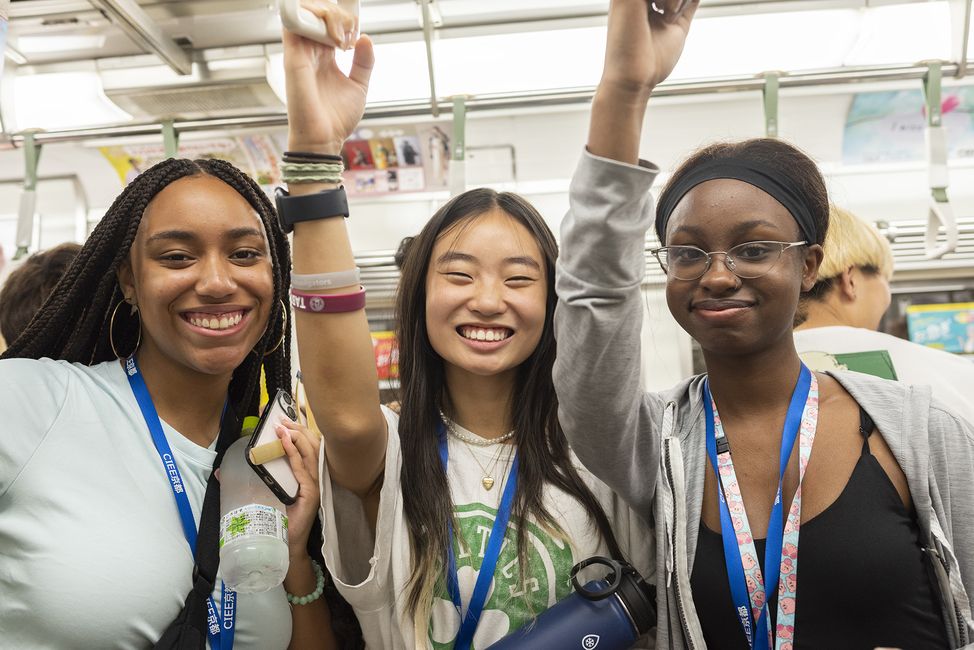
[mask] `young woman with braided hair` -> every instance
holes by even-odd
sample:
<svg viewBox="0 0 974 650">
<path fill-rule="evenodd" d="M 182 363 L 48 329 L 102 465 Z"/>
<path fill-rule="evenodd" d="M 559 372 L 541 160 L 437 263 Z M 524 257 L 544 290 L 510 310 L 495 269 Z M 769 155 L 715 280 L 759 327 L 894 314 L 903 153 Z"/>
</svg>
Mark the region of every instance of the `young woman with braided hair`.
<svg viewBox="0 0 974 650">
<path fill-rule="evenodd" d="M 290 387 L 288 306 L 283 297 L 289 282 L 289 247 L 266 196 L 250 178 L 223 160 L 169 160 L 159 163 L 131 182 L 114 202 L 36 317 L 0 360 L 0 428 L 0 566 L 0 628 L 9 647 L 203 648 L 209 632 L 211 648 L 337 648 L 329 625 L 329 608 L 321 598 L 289 610 L 284 588 L 300 596 L 316 591 L 316 577 L 306 546 L 318 547 L 317 537 L 309 544 L 319 500 L 317 485 L 318 442 L 303 429 L 279 433 L 300 484 L 299 501 L 289 508 L 290 569 L 282 589 L 224 598 L 216 568 L 219 491 L 212 469 L 241 430 L 241 417 L 257 413 L 262 366 L 269 391 Z M 211 594 L 221 625 L 208 627 L 206 600 Z M 182 523 L 176 506 L 182 494 L 188 496 L 190 521 Z"/>
</svg>

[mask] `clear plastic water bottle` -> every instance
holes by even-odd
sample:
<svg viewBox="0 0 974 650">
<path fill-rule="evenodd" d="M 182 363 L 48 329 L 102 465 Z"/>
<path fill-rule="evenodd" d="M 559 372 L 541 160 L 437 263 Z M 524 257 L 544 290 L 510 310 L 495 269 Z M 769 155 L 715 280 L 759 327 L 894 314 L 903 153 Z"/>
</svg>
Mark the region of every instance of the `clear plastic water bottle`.
<svg viewBox="0 0 974 650">
<path fill-rule="evenodd" d="M 249 435 L 237 441 L 227 450 L 220 469 L 221 497 L 220 556 L 220 574 L 227 586 L 237 592 L 252 593 L 267 591 L 282 583 L 289 566 L 287 522 L 284 505 L 270 490 L 247 462 L 245 456 Z"/>
</svg>

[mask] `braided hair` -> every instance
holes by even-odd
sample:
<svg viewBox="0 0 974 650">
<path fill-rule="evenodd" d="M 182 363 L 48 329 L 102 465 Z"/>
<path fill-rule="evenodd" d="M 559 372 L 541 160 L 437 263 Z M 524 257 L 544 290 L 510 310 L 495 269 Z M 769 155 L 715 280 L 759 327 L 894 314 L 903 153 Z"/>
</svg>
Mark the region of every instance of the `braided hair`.
<svg viewBox="0 0 974 650">
<path fill-rule="evenodd" d="M 140 325 L 137 317 L 124 309 L 118 310 L 112 323 L 113 310 L 124 297 L 117 278 L 117 271 L 127 260 L 145 209 L 160 191 L 181 178 L 202 175 L 213 176 L 230 186 L 247 201 L 259 216 L 268 239 L 274 277 L 274 303 L 271 307 L 267 329 L 249 356 L 235 370 L 229 388 L 230 403 L 239 415 L 256 413 L 258 408 L 260 372 L 263 365 L 269 393 L 290 388 L 290 328 L 284 325 L 289 314 L 285 293 L 290 282 L 289 244 L 278 224 L 271 202 L 252 179 L 227 161 L 168 159 L 153 166 L 133 180 L 114 201 L 54 290 L 23 332 L 7 349 L 2 358 L 53 358 L 92 365 L 117 358 L 112 346 L 112 337 L 119 351 L 136 348 Z M 265 358 L 264 353 L 276 346 L 283 336 L 282 344 Z"/>
<path fill-rule="evenodd" d="M 52 358 L 91 365 L 117 358 L 111 342 L 120 350 L 135 350 L 141 324 L 127 309 L 114 310 L 124 297 L 117 279 L 118 269 L 128 258 L 145 209 L 155 196 L 174 181 L 187 177 L 208 175 L 223 181 L 244 198 L 260 217 L 268 240 L 274 277 L 274 303 L 271 307 L 266 330 L 253 350 L 235 370 L 229 388 L 229 406 L 239 416 L 257 413 L 259 406 L 259 382 L 263 366 L 268 392 L 271 396 L 280 388 L 291 391 L 290 352 L 291 348 L 290 309 L 286 294 L 290 284 L 290 250 L 287 238 L 280 228 L 272 203 L 253 179 L 226 161 L 210 159 L 168 159 L 153 166 L 134 179 L 118 196 L 41 308 L 24 331 L 7 349 L 0 358 Z M 364 648 L 360 627 L 351 608 L 334 587 L 329 576 L 325 591 L 332 618 L 332 627 L 343 648 Z M 316 516 L 308 542 L 308 553 L 322 565 L 321 524 Z"/>
</svg>

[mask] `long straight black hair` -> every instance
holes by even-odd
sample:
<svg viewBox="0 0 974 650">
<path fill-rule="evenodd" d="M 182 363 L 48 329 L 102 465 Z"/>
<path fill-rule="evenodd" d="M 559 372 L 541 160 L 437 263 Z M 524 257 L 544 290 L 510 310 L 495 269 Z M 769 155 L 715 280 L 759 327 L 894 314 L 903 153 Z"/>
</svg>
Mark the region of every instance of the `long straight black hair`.
<svg viewBox="0 0 974 650">
<path fill-rule="evenodd" d="M 622 556 L 603 508 L 572 465 L 569 447 L 557 417 L 558 405 L 552 378 L 555 349 L 553 314 L 556 302 L 553 274 L 558 245 L 540 214 L 521 196 L 483 188 L 472 190 L 455 197 L 435 213 L 419 235 L 412 240 L 405 255 L 397 303 L 397 332 L 400 349 L 401 405 L 399 428 L 403 457 L 401 483 L 422 488 L 402 491 L 413 557 L 413 574 L 408 588 L 407 607 L 414 616 L 430 601 L 436 580 L 442 575 L 449 538 L 447 524 L 453 517 L 449 489 L 438 451 L 439 408 L 449 409 L 444 363 L 431 345 L 426 327 L 426 280 L 433 248 L 440 234 L 497 208 L 530 230 L 542 252 L 547 283 L 546 312 L 541 339 L 531 355 L 518 367 L 511 408 L 516 443 L 520 459 L 512 517 L 517 529 L 517 557 L 524 558 L 528 545 L 523 523 L 531 516 L 548 530 L 562 530 L 543 502 L 545 485 L 551 485 L 574 497 L 583 507 L 614 557 Z"/>
</svg>

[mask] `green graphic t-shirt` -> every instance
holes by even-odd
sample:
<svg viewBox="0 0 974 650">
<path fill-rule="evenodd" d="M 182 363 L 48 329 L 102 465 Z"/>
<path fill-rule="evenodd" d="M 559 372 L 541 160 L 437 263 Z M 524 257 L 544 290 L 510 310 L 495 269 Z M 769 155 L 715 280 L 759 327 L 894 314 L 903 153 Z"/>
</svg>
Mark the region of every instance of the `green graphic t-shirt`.
<svg viewBox="0 0 974 650">
<path fill-rule="evenodd" d="M 363 557 L 361 535 L 341 513 L 362 508 L 349 500 L 356 498 L 333 489 L 327 479 L 322 479 L 326 537 L 323 552 L 340 592 L 356 610 L 369 648 L 452 650 L 461 618 L 447 591 L 444 575 L 437 582 L 429 620 L 412 621 L 404 609 L 408 583 L 412 575 L 409 537 L 403 515 L 400 476 L 402 461 L 397 430 L 398 418 L 388 410 L 389 440 L 372 557 Z M 535 522 L 526 522 L 526 552 L 523 564 L 517 558 L 517 530 L 509 523 L 482 615 L 473 640 L 472 650 L 481 650 L 530 622 L 533 618 L 571 593 L 570 570 L 575 563 L 594 555 L 608 555 L 608 551 L 580 503 L 549 486 L 544 501 L 562 531 L 546 530 Z M 453 542 L 464 614 L 475 586 L 512 459 L 513 445 L 485 447 L 470 445 L 450 436 L 448 478 L 458 528 Z M 651 580 L 653 556 L 650 528 L 605 486 L 576 462 L 579 473 L 605 510 L 622 549 L 641 573 Z"/>
</svg>

